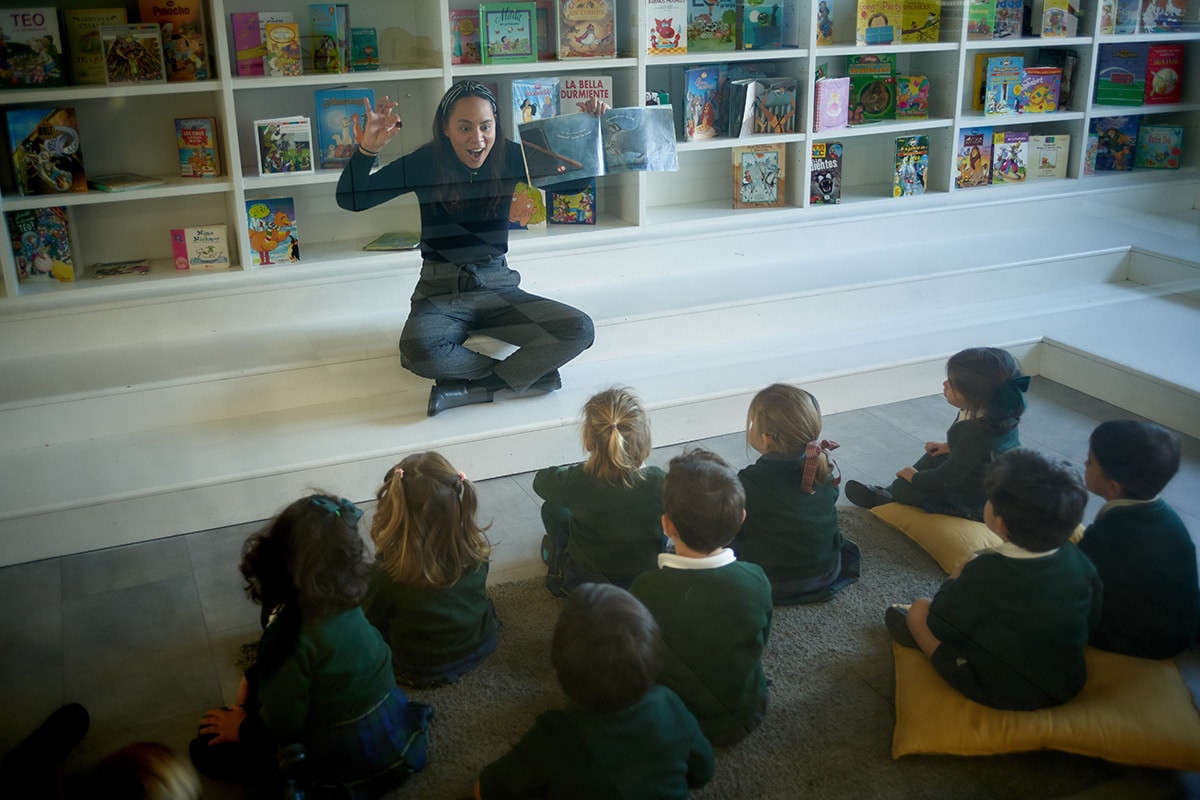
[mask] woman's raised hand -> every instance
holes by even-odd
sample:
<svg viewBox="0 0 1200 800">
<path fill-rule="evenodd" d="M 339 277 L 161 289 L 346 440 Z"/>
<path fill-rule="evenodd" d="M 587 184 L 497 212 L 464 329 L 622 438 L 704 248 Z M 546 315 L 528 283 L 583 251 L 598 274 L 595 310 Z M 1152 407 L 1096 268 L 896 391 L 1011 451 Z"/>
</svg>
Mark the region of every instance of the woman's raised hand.
<svg viewBox="0 0 1200 800">
<path fill-rule="evenodd" d="M 360 147 L 371 153 L 378 153 L 402 127 L 402 122 L 399 115 L 395 113 L 398 103 L 387 96 L 383 96 L 376 104 L 373 110 L 368 100 L 364 99 L 363 103 L 365 112 L 361 136 L 358 143 Z"/>
</svg>

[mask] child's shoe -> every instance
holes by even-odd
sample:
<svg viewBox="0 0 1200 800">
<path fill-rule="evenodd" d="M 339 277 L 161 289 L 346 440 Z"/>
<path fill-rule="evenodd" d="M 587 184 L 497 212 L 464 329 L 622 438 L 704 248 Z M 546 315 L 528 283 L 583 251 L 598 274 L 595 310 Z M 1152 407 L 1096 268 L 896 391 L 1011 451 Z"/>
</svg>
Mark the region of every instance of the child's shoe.
<svg viewBox="0 0 1200 800">
<path fill-rule="evenodd" d="M 846 483 L 845 494 L 847 500 L 857 506 L 868 509 L 888 503 L 893 502 L 893 498 L 887 490 L 879 486 L 868 486 L 857 481 L 851 480 Z"/>
<path fill-rule="evenodd" d="M 885 624 L 892 639 L 901 646 L 914 649 L 920 649 L 907 624 L 907 611 L 902 606 L 892 605 L 885 610 Z"/>
</svg>

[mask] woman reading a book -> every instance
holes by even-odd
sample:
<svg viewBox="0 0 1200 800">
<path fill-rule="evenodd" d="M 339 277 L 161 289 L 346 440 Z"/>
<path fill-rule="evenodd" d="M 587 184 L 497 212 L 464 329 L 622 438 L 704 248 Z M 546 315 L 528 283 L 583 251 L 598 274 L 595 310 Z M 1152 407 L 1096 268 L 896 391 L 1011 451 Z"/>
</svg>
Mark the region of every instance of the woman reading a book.
<svg viewBox="0 0 1200 800">
<path fill-rule="evenodd" d="M 357 150 L 344 169 L 336 189 L 338 206 L 355 212 L 367 209 L 414 191 L 420 204 L 422 267 L 399 343 L 402 365 L 415 374 L 435 380 L 428 402 L 428 415 L 468 404 L 492 402 L 495 393 L 506 389 L 518 395 L 533 391 L 552 391 L 562 387 L 558 369 L 593 344 L 593 321 L 577 308 L 521 291 L 519 274 L 507 266 L 509 216 L 515 184 L 526 177 L 520 145 L 506 140 L 499 120 L 497 99 L 486 86 L 470 80 L 456 83 L 442 97 L 433 120 L 433 140 L 371 173 L 376 155 L 402 127 L 395 100 L 383 96 L 373 109 L 366 103 L 365 122 Z M 470 334 L 485 333 L 519 348 L 501 361 L 463 346 Z M 584 110 L 598 116 L 609 108 L 603 101 L 590 100 Z"/>
</svg>

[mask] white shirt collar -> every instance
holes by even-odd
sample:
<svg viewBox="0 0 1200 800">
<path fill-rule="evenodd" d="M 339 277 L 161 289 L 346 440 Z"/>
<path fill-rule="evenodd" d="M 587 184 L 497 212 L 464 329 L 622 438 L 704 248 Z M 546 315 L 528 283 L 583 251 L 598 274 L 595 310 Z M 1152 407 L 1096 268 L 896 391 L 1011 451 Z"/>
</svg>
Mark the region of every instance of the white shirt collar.
<svg viewBox="0 0 1200 800">
<path fill-rule="evenodd" d="M 1111 509 L 1153 503 L 1159 500 L 1159 496 L 1147 500 L 1141 500 L 1122 498 L 1114 499 L 1106 502 L 1096 514 L 1094 519 L 1098 519 Z"/>
<path fill-rule="evenodd" d="M 735 552 L 728 548 L 723 548 L 714 554 L 704 557 L 696 558 L 683 556 L 673 553 L 662 553 L 658 555 L 658 566 L 662 568 L 667 567 L 681 569 L 712 569 L 736 562 Z"/>
<path fill-rule="evenodd" d="M 1006 541 L 999 545 L 989 549 L 990 552 L 994 552 L 1007 557 L 1017 559 L 1035 559 L 1050 556 L 1058 552 L 1058 548 L 1043 552 L 1033 552 L 1021 547 L 1010 541 Z"/>
</svg>

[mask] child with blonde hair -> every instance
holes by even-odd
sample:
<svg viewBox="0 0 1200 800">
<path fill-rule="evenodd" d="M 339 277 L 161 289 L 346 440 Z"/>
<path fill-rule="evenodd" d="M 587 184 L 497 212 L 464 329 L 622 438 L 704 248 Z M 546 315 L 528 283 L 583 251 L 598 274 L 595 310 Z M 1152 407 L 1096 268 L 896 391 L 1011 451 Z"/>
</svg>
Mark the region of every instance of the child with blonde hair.
<svg viewBox="0 0 1200 800">
<path fill-rule="evenodd" d="M 857 545 L 844 539 L 839 531 L 836 505 L 840 476 L 829 452 L 839 445 L 821 438 L 821 414 L 818 402 L 808 391 L 786 384 L 774 384 L 760 391 L 752 400 L 747 413 L 747 442 L 761 457 L 738 473 L 746 494 L 746 519 L 730 546 L 740 560 L 760 565 L 771 581 L 773 604 L 784 605 L 821 601 L 858 579 L 861 553 Z"/>
<path fill-rule="evenodd" d="M 438 452 L 426 452 L 407 457 L 388 471 L 376 495 L 377 506 L 370 533 L 376 547 L 376 565 L 363 606 L 368 619 L 381 631 L 390 647 L 397 681 L 410 687 L 425 688 L 455 682 L 495 650 L 498 621 L 486 590 L 491 547 L 483 528 L 476 521 L 478 498 L 473 484 Z"/>
<path fill-rule="evenodd" d="M 665 474 L 660 468 L 643 466 L 651 450 L 649 419 L 633 391 L 615 386 L 590 398 L 583 408 L 582 440 L 589 459 L 581 464 L 542 469 L 534 476 L 533 489 L 544 501 L 540 514 L 546 531 L 541 554 L 549 569 L 545 584 L 552 594 L 563 596 L 584 582 L 605 582 L 627 588 L 640 573 L 655 569 L 664 545 L 661 494 Z"/>
</svg>

